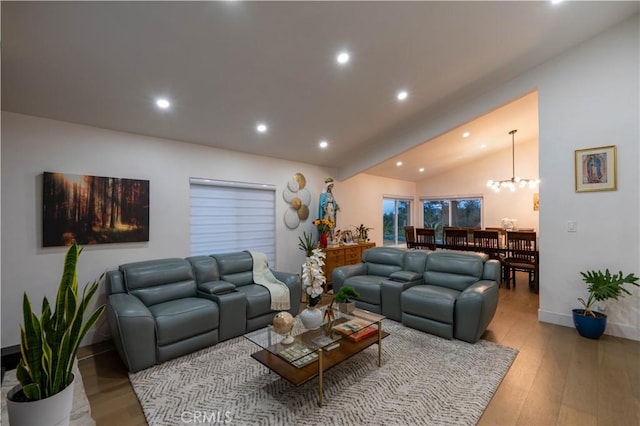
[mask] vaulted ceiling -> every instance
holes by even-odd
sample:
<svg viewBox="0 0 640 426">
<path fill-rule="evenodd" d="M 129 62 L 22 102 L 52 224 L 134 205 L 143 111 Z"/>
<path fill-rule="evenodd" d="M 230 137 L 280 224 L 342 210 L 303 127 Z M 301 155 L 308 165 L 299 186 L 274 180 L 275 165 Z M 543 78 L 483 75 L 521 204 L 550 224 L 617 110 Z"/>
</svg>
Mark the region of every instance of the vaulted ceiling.
<svg viewBox="0 0 640 426">
<path fill-rule="evenodd" d="M 638 12 L 639 2 L 493 2 L 2 2 L 2 110 L 320 165 L 341 168 L 363 155 L 370 157 L 362 171 L 408 180 L 420 179 L 417 162 L 401 171 L 394 164 L 404 149 L 393 150 L 394 133 L 406 122 L 427 118 L 439 106 L 503 83 Z M 526 130 L 526 120 L 537 120 L 537 96 L 530 95 L 485 117 L 440 136 L 409 156 L 417 160 L 423 156 L 440 158 L 439 167 L 450 166 L 510 145 L 509 129 L 522 127 L 522 139 L 537 137 L 537 130 Z M 456 154 L 451 145 L 465 128 L 473 134 L 468 140 L 488 144 L 484 149 L 468 148 Z M 381 144 L 391 145 L 391 154 L 381 160 L 375 152 Z M 157 97 L 167 97 L 172 107 L 162 111 L 154 105 Z M 334 56 L 347 49 L 352 59 L 340 66 Z M 406 90 L 409 96 L 402 103 L 395 98 L 398 90 Z M 269 125 L 265 134 L 254 131 L 258 121 Z M 317 147 L 321 139 L 329 142 L 326 150 Z M 415 147 L 428 141 L 417 138 Z M 429 174 L 438 168 L 425 165 Z"/>
</svg>

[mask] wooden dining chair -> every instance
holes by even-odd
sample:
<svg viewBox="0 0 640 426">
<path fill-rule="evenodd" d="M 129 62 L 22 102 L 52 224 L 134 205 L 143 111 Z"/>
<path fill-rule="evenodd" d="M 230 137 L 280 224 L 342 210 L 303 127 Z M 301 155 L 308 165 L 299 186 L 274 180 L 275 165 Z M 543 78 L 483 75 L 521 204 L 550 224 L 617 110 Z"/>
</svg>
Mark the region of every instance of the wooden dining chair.
<svg viewBox="0 0 640 426">
<path fill-rule="evenodd" d="M 516 271 L 520 271 L 527 272 L 529 277 L 529 287 L 537 291 L 538 287 L 538 270 L 539 270 L 537 249 L 536 232 L 511 231 L 507 231 L 506 239 L 507 241 L 507 256 L 504 261 L 505 263 L 507 288 L 510 288 L 512 278 L 514 289 L 516 284 L 515 275 Z"/>
<path fill-rule="evenodd" d="M 490 259 L 494 259 L 499 261 L 501 265 L 501 281 L 506 279 L 505 266 L 504 261 L 505 257 L 500 250 L 500 235 L 498 231 L 494 230 L 474 230 L 473 235 L 474 244 L 476 248 L 476 250 L 487 254 Z"/>
<path fill-rule="evenodd" d="M 436 250 L 436 233 L 435 228 L 416 228 L 416 248 L 423 249 Z"/>
<path fill-rule="evenodd" d="M 416 240 L 414 226 L 406 226 L 404 227 L 406 246 L 407 244 L 407 248 L 416 248 Z"/>
<path fill-rule="evenodd" d="M 485 227 L 486 232 L 487 231 L 497 231 L 499 234 L 499 246 L 502 248 L 506 247 L 506 230 L 502 227 Z"/>
<path fill-rule="evenodd" d="M 444 244 L 449 248 L 453 249 L 457 248 L 461 248 L 466 249 L 468 246 L 468 231 L 465 229 L 448 227 L 444 229 Z"/>
</svg>

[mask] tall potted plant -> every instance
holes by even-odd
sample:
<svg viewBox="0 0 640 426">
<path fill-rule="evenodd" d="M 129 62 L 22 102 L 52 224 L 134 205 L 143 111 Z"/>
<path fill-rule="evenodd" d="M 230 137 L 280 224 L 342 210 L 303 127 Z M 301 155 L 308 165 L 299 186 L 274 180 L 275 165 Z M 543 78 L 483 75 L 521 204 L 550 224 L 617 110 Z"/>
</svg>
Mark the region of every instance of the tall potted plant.
<svg viewBox="0 0 640 426">
<path fill-rule="evenodd" d="M 81 249 L 74 241 L 66 253 L 63 271 L 52 313 L 52 307 L 46 297 L 43 300 L 40 318 L 33 311 L 29 298 L 25 293 L 23 299 L 23 324 L 20 328 L 20 344 L 21 358 L 16 371 L 17 380 L 21 383 L 10 390 L 7 395 L 7 403 L 9 420 L 12 425 L 51 425 L 68 424 L 72 404 L 74 376 L 72 372 L 80 342 L 99 318 L 105 309 L 104 305 L 99 307 L 84 320 L 84 315 L 96 291 L 101 278 L 85 285 L 81 297 L 78 293 L 77 264 Z"/>
<path fill-rule="evenodd" d="M 631 294 L 624 286 L 624 284 L 630 284 L 636 286 L 640 286 L 638 283 L 639 278 L 632 273 L 625 276 L 621 271 L 617 274 L 611 274 L 607 268 L 604 273 L 601 271 L 593 271 L 581 272 L 584 281 L 588 286 L 588 291 L 589 295 L 586 302 L 582 297 L 577 300 L 583 305 L 583 309 L 572 309 L 574 324 L 577 330 L 581 336 L 593 339 L 599 339 L 604 332 L 606 326 L 607 316 L 603 313 L 593 310 L 594 303 L 612 299 L 616 300 L 620 297 Z"/>
</svg>

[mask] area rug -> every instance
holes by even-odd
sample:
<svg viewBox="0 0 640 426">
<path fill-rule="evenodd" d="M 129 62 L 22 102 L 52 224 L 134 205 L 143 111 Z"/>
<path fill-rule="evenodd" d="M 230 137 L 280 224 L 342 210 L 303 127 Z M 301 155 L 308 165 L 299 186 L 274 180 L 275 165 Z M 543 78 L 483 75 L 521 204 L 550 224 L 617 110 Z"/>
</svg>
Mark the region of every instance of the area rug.
<svg viewBox="0 0 640 426">
<path fill-rule="evenodd" d="M 324 407 L 317 406 L 317 378 L 297 388 L 249 356 L 260 348 L 243 337 L 239 337 L 177 359 L 128 375 L 150 426 L 195 423 L 201 424 L 306 425 L 330 424 L 337 425 L 467 425 L 476 424 L 517 354 L 517 350 L 481 340 L 475 344 L 439 338 L 385 319 L 382 328 L 392 334 L 383 341 L 382 367 L 377 367 L 377 346 L 373 346 L 324 373 Z"/>
</svg>

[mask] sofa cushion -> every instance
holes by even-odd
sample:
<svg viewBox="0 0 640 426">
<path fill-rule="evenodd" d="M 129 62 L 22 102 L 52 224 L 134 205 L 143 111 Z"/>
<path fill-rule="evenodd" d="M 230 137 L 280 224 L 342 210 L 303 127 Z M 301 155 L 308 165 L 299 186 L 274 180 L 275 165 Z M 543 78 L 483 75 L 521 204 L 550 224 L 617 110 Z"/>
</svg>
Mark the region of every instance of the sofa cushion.
<svg viewBox="0 0 640 426">
<path fill-rule="evenodd" d="M 404 255 L 405 251 L 400 249 L 388 247 L 377 247 L 377 248 L 366 250 L 363 254 L 362 261 L 367 264 L 367 274 L 388 277 L 394 272 L 402 270 Z"/>
<path fill-rule="evenodd" d="M 210 256 L 194 256 L 186 258 L 192 265 L 197 283 L 199 284 L 212 281 L 216 281 L 220 279 L 220 277 L 216 261 Z"/>
<path fill-rule="evenodd" d="M 263 286 L 255 284 L 250 284 L 237 287 L 236 290 L 245 294 L 247 303 L 247 308 L 246 317 L 249 319 L 257 317 L 271 312 L 271 299 L 269 291 Z"/>
<path fill-rule="evenodd" d="M 240 252 L 219 254 L 212 254 L 211 257 L 215 259 L 218 266 L 218 270 L 220 275 L 220 279 L 233 283 L 237 286 L 241 286 L 249 284 L 253 284 L 253 260 L 251 254 L 245 251 Z"/>
<path fill-rule="evenodd" d="M 191 265 L 186 259 L 174 258 L 170 259 L 162 259 L 138 262 L 121 265 L 119 268 L 122 273 L 125 285 L 129 293 L 135 295 L 147 306 L 154 305 L 171 300 L 196 296 L 196 286 Z"/>
<path fill-rule="evenodd" d="M 366 275 L 357 275 L 349 278 L 345 280 L 344 285 L 353 287 L 360 296 L 356 299 L 370 304 L 379 305 L 381 304 L 381 282 L 388 278 L 384 276 Z"/>
<path fill-rule="evenodd" d="M 217 304 L 207 299 L 191 297 L 164 302 L 148 307 L 155 319 L 158 345 L 166 345 L 213 330 L 217 329 L 219 324 L 219 310 Z"/>
<path fill-rule="evenodd" d="M 420 285 L 411 288 L 403 292 L 401 296 L 401 308 L 403 312 L 449 324 L 453 324 L 455 302 L 460 292 L 452 289 L 442 287 L 427 285 Z"/>
<path fill-rule="evenodd" d="M 445 287 L 456 290 L 461 291 L 482 278 L 484 263 L 489 257 L 483 254 L 470 252 L 469 253 L 449 251 L 431 252 L 427 257 L 425 274 L 424 275 L 424 284 Z"/>
</svg>

